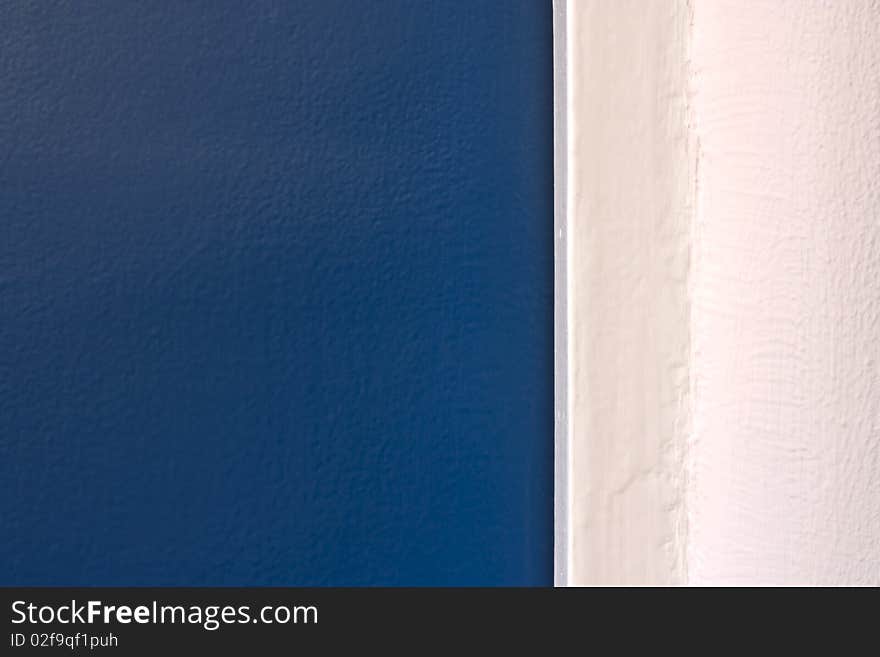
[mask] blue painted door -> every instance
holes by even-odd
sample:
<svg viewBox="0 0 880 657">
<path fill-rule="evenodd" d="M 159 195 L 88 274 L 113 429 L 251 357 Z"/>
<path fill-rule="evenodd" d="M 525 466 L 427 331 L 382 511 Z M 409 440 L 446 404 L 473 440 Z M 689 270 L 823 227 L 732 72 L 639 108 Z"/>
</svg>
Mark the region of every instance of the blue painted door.
<svg viewBox="0 0 880 657">
<path fill-rule="evenodd" d="M 0 497 L 0 578 L 3 584 L 296 585 L 550 584 L 552 575 L 552 78 L 551 1 L 105 2 L 6 3 L 0 11 Z"/>
</svg>

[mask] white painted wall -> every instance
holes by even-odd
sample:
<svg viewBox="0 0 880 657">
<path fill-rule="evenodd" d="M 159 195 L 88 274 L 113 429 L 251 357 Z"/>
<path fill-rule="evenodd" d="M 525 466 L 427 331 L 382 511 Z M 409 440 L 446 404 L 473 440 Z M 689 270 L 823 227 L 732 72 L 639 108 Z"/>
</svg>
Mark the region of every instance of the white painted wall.
<svg viewBox="0 0 880 657">
<path fill-rule="evenodd" d="M 694 416 L 690 461 L 688 563 L 690 582 L 698 584 L 811 583 L 836 584 L 880 584 L 880 95 L 880 4 L 866 1 L 769 0 L 745 3 L 734 0 L 695 0 L 692 45 L 694 127 L 699 141 L 698 198 L 695 226 L 692 315 Z"/>
<path fill-rule="evenodd" d="M 567 320 L 565 421 L 560 430 L 569 475 L 560 535 L 566 549 L 560 583 L 825 584 L 880 584 L 880 4 L 868 1 L 770 0 L 572 0 L 556 3 L 566 10 L 565 142 L 560 152 L 568 178 L 564 186 Z"/>
</svg>

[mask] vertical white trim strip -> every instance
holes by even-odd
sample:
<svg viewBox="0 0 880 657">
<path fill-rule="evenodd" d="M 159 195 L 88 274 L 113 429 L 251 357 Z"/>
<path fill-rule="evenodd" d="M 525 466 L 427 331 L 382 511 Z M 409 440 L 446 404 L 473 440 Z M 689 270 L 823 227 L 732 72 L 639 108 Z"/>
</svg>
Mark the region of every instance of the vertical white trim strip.
<svg viewBox="0 0 880 657">
<path fill-rule="evenodd" d="M 555 419 L 554 424 L 555 454 L 554 537 L 554 581 L 556 586 L 567 586 L 569 567 L 569 501 L 570 497 L 569 480 L 568 337 L 568 288 L 567 219 L 566 215 L 568 187 L 567 182 L 567 71 L 566 28 L 567 0 L 553 0 L 554 80 L 554 267 L 555 271 L 554 298 Z"/>
<path fill-rule="evenodd" d="M 557 299 L 556 408 L 557 474 L 556 581 L 560 584 L 679 584 L 686 580 L 685 451 L 689 429 L 690 314 L 688 288 L 694 161 L 688 121 L 688 47 L 691 9 L 686 1 L 580 0 L 556 3 L 556 287 Z"/>
</svg>

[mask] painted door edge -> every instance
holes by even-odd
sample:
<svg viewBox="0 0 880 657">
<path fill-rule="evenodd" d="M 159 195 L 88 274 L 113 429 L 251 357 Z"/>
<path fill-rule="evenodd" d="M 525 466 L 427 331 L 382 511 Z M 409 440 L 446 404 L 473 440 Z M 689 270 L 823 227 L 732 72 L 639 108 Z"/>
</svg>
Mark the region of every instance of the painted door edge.
<svg viewBox="0 0 880 657">
<path fill-rule="evenodd" d="M 566 586 L 568 582 L 569 563 L 569 448 L 568 373 L 568 311 L 567 190 L 567 77 L 566 0 L 553 0 L 553 50 L 554 123 L 554 376 L 554 586 Z"/>
</svg>

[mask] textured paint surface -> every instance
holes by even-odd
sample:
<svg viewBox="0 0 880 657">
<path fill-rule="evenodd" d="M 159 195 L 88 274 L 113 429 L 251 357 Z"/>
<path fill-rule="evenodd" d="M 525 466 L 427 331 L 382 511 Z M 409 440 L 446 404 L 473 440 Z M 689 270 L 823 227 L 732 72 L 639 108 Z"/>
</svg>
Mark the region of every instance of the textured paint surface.
<svg viewBox="0 0 880 657">
<path fill-rule="evenodd" d="M 568 299 L 569 303 L 568 386 L 569 485 L 567 583 L 659 584 L 684 581 L 683 448 L 688 429 L 688 335 L 687 270 L 693 174 L 692 146 L 688 140 L 686 55 L 689 14 L 685 3 L 592 0 L 567 3 L 568 92 Z"/>
<path fill-rule="evenodd" d="M 880 4 L 873 2 L 686 0 L 612 3 L 568 2 L 567 142 L 569 267 L 568 422 L 569 450 L 568 579 L 570 583 L 817 584 L 880 584 L 880 70 Z"/>
<path fill-rule="evenodd" d="M 546 584 L 552 576 L 552 232 L 551 6 L 549 2 L 100 2 L 6 3 L 0 18 L 0 584 Z"/>
<path fill-rule="evenodd" d="M 690 465 L 688 565 L 690 582 L 701 584 L 810 583 L 880 585 L 880 5 L 867 1 L 825 2 L 798 0 L 754 2 L 699 0 L 694 4 L 693 73 L 695 127 L 700 142 L 693 273 L 694 413 Z"/>
</svg>

